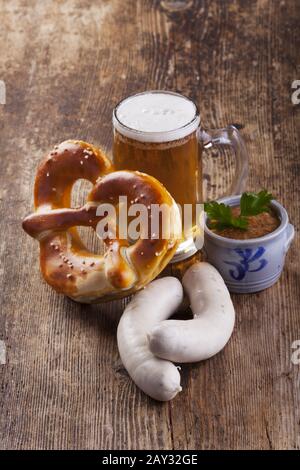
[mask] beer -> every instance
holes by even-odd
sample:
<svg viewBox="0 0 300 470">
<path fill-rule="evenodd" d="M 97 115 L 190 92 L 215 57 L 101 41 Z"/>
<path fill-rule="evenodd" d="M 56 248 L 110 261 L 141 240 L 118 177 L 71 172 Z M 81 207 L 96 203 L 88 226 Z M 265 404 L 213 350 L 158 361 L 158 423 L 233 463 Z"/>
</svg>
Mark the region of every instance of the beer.
<svg viewBox="0 0 300 470">
<path fill-rule="evenodd" d="M 184 96 L 169 92 L 147 92 L 135 95 L 124 100 L 116 107 L 113 118 L 114 126 L 114 138 L 113 151 L 114 163 L 117 170 L 121 169 L 142 171 L 155 177 L 165 186 L 183 211 L 185 203 L 192 205 L 193 213 L 190 227 L 185 226 L 185 231 L 191 235 L 192 229 L 195 222 L 195 211 L 196 203 L 202 200 L 202 190 L 198 182 L 202 181 L 200 160 L 201 154 L 201 149 L 196 135 L 200 120 L 198 112 L 194 103 Z"/>
<path fill-rule="evenodd" d="M 201 188 L 199 188 L 199 179 L 198 156 L 200 151 L 198 141 L 195 132 L 179 140 L 164 143 L 142 142 L 137 141 L 124 136 L 115 130 L 114 143 L 114 161 L 116 169 L 138 170 L 149 174 L 155 177 L 166 187 L 177 203 L 183 207 L 184 204 L 196 204 L 201 198 Z"/>
<path fill-rule="evenodd" d="M 230 148 L 235 157 L 235 173 L 230 188 L 230 194 L 240 194 L 244 188 L 248 172 L 248 157 L 244 142 L 236 128 L 232 124 L 222 129 L 215 129 L 204 131 L 200 125 L 200 117 L 197 107 L 193 101 L 181 94 L 165 91 L 149 91 L 127 97 L 117 105 L 113 112 L 114 141 L 113 148 L 114 162 L 116 169 L 138 170 L 150 174 L 163 183 L 180 207 L 183 215 L 183 239 L 178 248 L 172 262 L 179 262 L 191 256 L 201 247 L 203 231 L 201 227 L 201 205 L 203 201 L 202 190 L 202 149 L 225 147 Z M 185 217 L 192 208 L 193 213 Z"/>
</svg>

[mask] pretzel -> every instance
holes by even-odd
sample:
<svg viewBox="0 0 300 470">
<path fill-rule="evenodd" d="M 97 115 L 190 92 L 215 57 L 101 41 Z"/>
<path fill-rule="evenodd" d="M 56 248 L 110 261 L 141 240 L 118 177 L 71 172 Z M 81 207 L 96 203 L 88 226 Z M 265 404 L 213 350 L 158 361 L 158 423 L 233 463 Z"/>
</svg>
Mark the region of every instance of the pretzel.
<svg viewBox="0 0 300 470">
<path fill-rule="evenodd" d="M 122 171 L 112 172 L 113 168 L 109 160 L 99 149 L 85 142 L 69 140 L 60 144 L 42 161 L 37 171 L 34 190 L 35 213 L 25 218 L 23 222 L 23 229 L 40 242 L 40 266 L 44 279 L 58 292 L 62 293 L 79 302 L 92 303 L 120 298 L 129 295 L 143 287 L 157 276 L 172 258 L 178 243 L 178 231 L 181 225 L 179 212 L 174 200 L 164 187 L 154 178 L 143 173 L 130 171 Z M 119 238 L 119 231 L 104 239 L 105 251 L 104 255 L 91 253 L 85 246 L 79 236 L 76 226 L 89 226 L 96 230 L 97 225 L 104 217 L 97 215 L 97 207 L 107 203 L 112 204 L 118 209 L 119 196 L 127 196 L 129 202 L 141 202 L 147 207 L 147 217 L 150 222 L 152 204 L 165 204 L 174 211 L 173 225 L 169 238 L 162 238 L 161 230 L 159 235 L 149 233 L 148 239 L 140 238 L 133 243 L 129 240 Z M 94 184 L 84 206 L 76 209 L 70 207 L 71 191 L 75 182 L 83 177 Z"/>
</svg>

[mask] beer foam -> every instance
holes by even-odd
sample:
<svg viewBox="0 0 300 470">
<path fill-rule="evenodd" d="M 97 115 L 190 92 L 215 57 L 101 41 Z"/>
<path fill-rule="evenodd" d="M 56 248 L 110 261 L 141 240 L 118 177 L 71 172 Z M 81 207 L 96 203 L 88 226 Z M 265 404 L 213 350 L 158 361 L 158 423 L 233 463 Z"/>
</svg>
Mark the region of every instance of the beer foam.
<svg viewBox="0 0 300 470">
<path fill-rule="evenodd" d="M 200 119 L 196 106 L 191 100 L 179 94 L 167 92 L 155 92 L 146 92 L 129 97 L 124 100 L 116 107 L 113 117 L 113 124 L 117 131 L 126 137 L 143 142 L 166 142 L 180 139 L 190 134 L 199 127 Z"/>
</svg>

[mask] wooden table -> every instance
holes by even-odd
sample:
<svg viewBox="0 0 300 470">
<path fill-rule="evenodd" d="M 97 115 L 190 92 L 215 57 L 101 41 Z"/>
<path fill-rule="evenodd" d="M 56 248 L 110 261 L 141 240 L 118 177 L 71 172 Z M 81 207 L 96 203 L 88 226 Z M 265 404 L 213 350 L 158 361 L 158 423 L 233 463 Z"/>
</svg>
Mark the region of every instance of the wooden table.
<svg viewBox="0 0 300 470">
<path fill-rule="evenodd" d="M 111 112 L 115 104 L 124 96 L 147 89 L 177 90 L 192 97 L 200 106 L 203 123 L 208 127 L 220 127 L 232 122 L 244 124 L 243 133 L 250 156 L 250 175 L 248 187 L 254 190 L 266 187 L 285 205 L 295 226 L 299 228 L 299 106 L 291 103 L 291 83 L 299 77 L 299 0 L 220 1 L 196 0 L 184 12 L 171 12 L 161 7 L 160 1 L 84 0 L 0 0 L 1 38 L 0 79 L 6 83 L 6 105 L 0 105 L 1 168 L 1 278 L 1 301 L 0 334 L 2 349 L 6 346 L 6 364 L 0 365 L 0 449 L 288 449 L 300 448 L 300 405 L 299 400 L 300 366 L 291 362 L 292 342 L 300 338 L 299 287 L 299 240 L 297 235 L 291 248 L 283 276 L 274 287 L 256 295 L 233 295 L 237 318 L 234 336 L 223 352 L 206 362 L 182 367 L 183 392 L 168 404 L 156 403 L 139 391 L 127 375 L 120 361 L 116 343 L 116 327 L 125 302 L 94 306 L 79 305 L 55 293 L 41 279 L 38 263 L 38 245 L 21 231 L 21 219 L 32 210 L 32 189 L 37 163 L 53 144 L 72 137 L 90 141 L 110 152 L 112 140 Z M 224 186 L 224 172 L 216 171 L 215 179 L 210 181 L 212 189 L 219 190 Z"/>
</svg>

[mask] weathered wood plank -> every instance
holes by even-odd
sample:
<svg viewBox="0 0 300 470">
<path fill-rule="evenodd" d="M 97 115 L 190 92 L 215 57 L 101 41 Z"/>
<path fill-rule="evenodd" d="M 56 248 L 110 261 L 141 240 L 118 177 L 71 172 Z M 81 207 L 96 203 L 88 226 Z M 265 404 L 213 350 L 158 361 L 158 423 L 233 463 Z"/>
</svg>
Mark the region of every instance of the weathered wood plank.
<svg viewBox="0 0 300 470">
<path fill-rule="evenodd" d="M 87 0 L 46 1 L 13 0 L 0 3 L 1 29 L 0 79 L 6 80 L 7 105 L 0 105 L 1 245 L 0 287 L 1 294 L 0 338 L 7 346 L 7 365 L 0 365 L 0 448 L 118 449 L 135 448 L 177 449 L 264 448 L 299 448 L 299 367 L 290 362 L 292 340 L 300 338 L 299 295 L 299 238 L 293 243 L 284 276 L 276 286 L 260 294 L 233 297 L 238 316 L 235 333 L 230 343 L 221 354 L 202 364 L 182 367 L 183 391 L 171 404 L 157 404 L 138 391 L 121 367 L 114 334 L 125 301 L 90 307 L 78 305 L 56 294 L 42 282 L 38 270 L 37 245 L 20 230 L 20 219 L 31 210 L 34 173 L 37 162 L 54 143 L 73 136 L 94 142 L 110 152 L 112 140 L 111 111 L 118 100 L 133 92 L 156 88 L 178 90 L 199 102 L 203 123 L 208 127 L 221 127 L 232 122 L 242 123 L 251 159 L 250 189 L 266 186 L 286 205 L 295 226 L 300 226 L 297 199 L 299 195 L 299 107 L 292 107 L 290 84 L 297 76 L 297 25 L 299 10 L 297 1 L 196 1 L 185 12 L 172 13 L 163 9 L 158 0 L 142 0 L 125 3 L 119 0 L 95 2 Z M 227 184 L 233 169 L 226 163 L 221 165 L 214 159 L 213 191 L 221 191 Z"/>
</svg>

